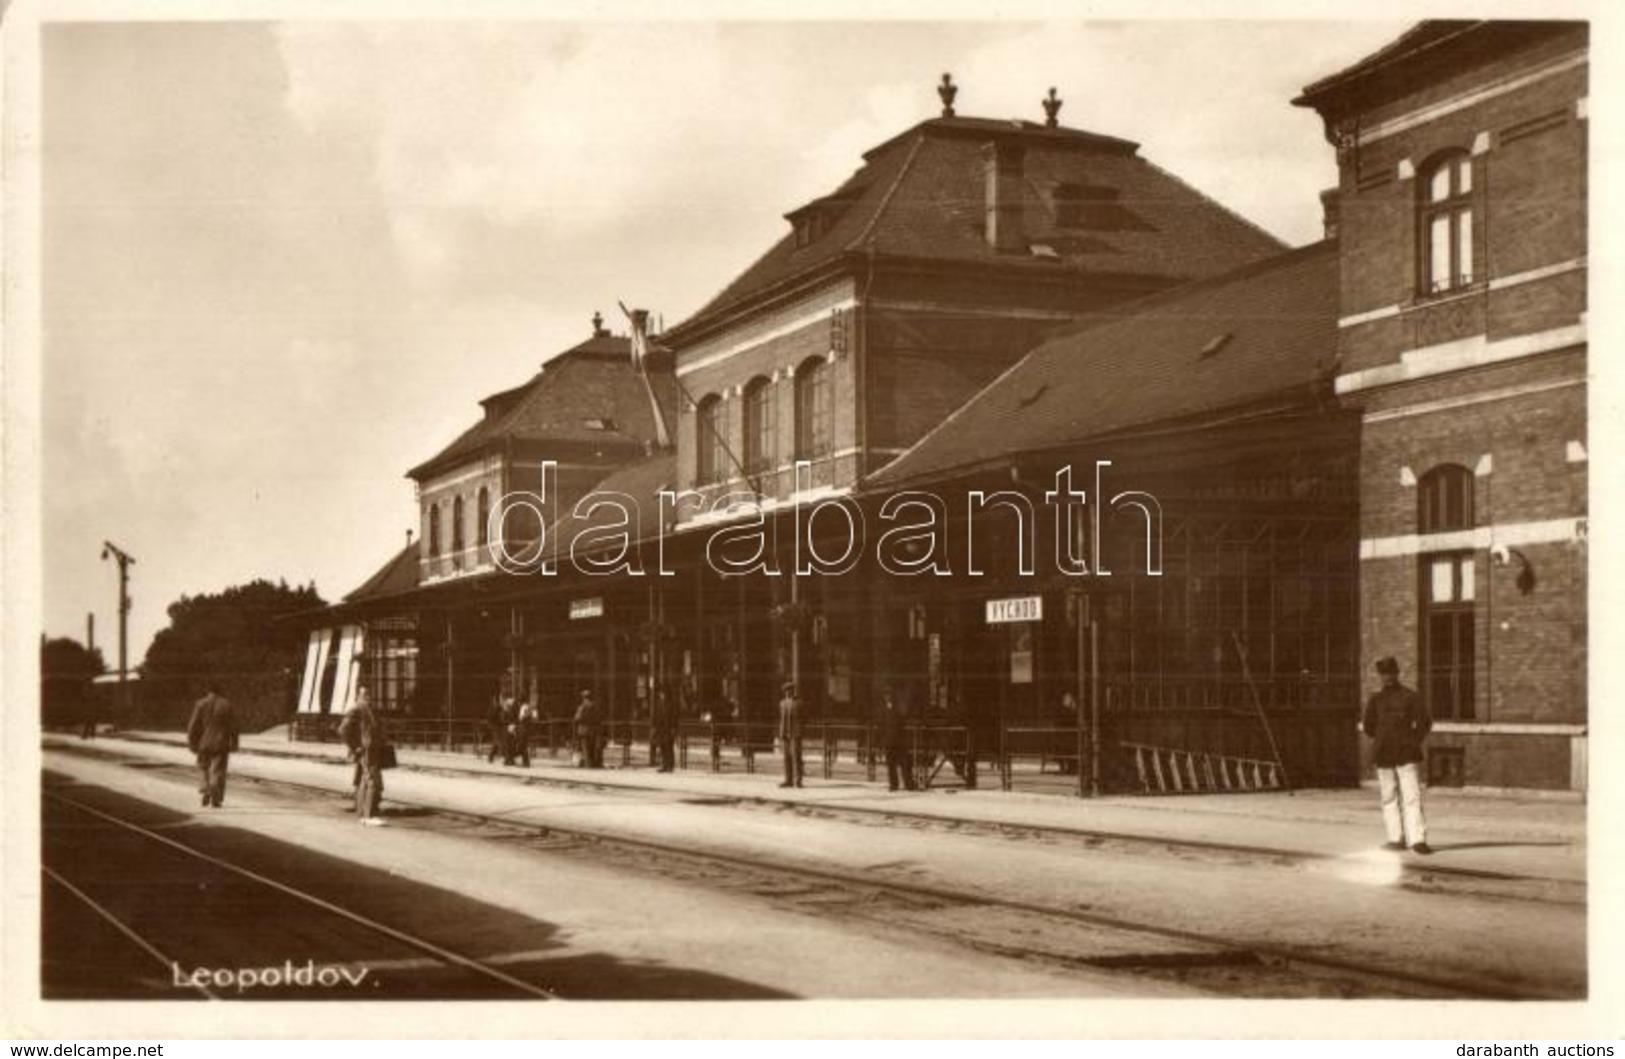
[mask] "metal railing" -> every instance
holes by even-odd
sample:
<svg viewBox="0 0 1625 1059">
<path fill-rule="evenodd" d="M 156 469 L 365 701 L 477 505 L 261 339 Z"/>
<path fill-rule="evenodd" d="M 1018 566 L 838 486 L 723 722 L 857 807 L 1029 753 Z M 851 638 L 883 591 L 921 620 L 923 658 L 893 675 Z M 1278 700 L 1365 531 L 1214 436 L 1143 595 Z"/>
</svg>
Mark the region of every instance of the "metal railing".
<svg viewBox="0 0 1625 1059">
<path fill-rule="evenodd" d="M 1019 726 L 984 731 L 954 725 L 918 724 L 905 726 L 907 765 L 918 789 L 957 786 L 976 788 L 979 767 L 994 769 L 1001 789 L 1081 793 L 1088 789 L 1089 747 L 1080 747 L 1076 728 Z M 1110 787 L 1159 794 L 1282 789 L 1285 779 L 1277 762 L 1249 755 L 1208 750 L 1188 750 L 1113 738 L 1100 748 Z M 673 731 L 676 767 L 714 773 L 776 771 L 780 762 L 776 721 L 683 721 Z M 876 726 L 849 722 L 814 722 L 803 727 L 803 761 L 809 772 L 827 781 L 875 782 L 885 776 L 887 752 Z M 389 719 L 389 737 L 397 747 L 507 757 L 486 720 L 471 718 Z M 600 726 L 606 764 L 622 768 L 654 766 L 656 754 L 648 721 L 619 720 Z M 552 718 L 529 723 L 526 733 L 529 757 L 562 758 L 582 763 L 582 739 L 572 719 Z M 337 743 L 339 716 L 300 714 L 289 724 L 289 741 Z"/>
<path fill-rule="evenodd" d="M 1002 790 L 1013 790 L 1018 784 L 1024 787 L 1069 787 L 1080 791 L 1080 772 L 1087 770 L 1087 745 L 1080 746 L 1078 729 L 1074 727 L 1040 727 L 1012 726 L 1004 729 L 996 759 Z"/>
</svg>

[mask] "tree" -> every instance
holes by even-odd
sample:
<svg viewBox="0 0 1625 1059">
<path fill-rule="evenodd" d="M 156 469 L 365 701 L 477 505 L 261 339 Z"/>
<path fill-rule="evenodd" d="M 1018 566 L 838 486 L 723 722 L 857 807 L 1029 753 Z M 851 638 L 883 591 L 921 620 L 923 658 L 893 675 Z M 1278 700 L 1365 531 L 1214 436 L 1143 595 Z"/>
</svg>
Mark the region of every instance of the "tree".
<svg viewBox="0 0 1625 1059">
<path fill-rule="evenodd" d="M 90 681 L 107 670 L 99 649 L 88 649 L 72 637 L 41 639 L 41 703 L 43 724 L 48 728 L 79 724 L 90 701 Z"/>
<path fill-rule="evenodd" d="M 286 719 L 301 667 L 305 637 L 302 626 L 278 619 L 325 605 L 313 585 L 292 590 L 284 580 L 274 583 L 260 579 L 213 594 L 183 596 L 168 608 L 170 626 L 160 631 L 147 651 L 141 672 L 146 706 L 152 719 L 182 725 L 193 702 L 204 694 L 211 683 L 236 704 L 240 721 L 246 729 L 259 729 Z"/>
</svg>

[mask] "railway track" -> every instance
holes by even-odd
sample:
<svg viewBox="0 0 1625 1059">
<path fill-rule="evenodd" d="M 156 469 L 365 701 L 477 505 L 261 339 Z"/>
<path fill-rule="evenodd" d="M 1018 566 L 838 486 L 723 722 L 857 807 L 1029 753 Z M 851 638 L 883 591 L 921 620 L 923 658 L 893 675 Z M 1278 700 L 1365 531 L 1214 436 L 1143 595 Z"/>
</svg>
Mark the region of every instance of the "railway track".
<svg viewBox="0 0 1625 1059">
<path fill-rule="evenodd" d="M 857 822 L 900 822 L 922 829 L 962 835 L 979 835 L 1076 843 L 1120 849 L 1173 851 L 1223 860 L 1262 860 L 1279 865 L 1332 866 L 1342 859 L 1336 855 L 1258 845 L 1147 835 L 1096 828 L 973 820 L 912 811 L 900 806 L 878 807 L 789 802 L 760 795 L 698 796 L 691 801 L 720 806 L 789 810 L 799 815 Z M 1448 891 L 1466 895 L 1528 900 L 1585 907 L 1587 889 L 1583 882 L 1509 873 L 1440 863 L 1396 860 L 1401 885 L 1424 892 Z M 647 790 L 586 779 L 482 772 L 478 776 L 552 789 L 594 791 L 616 794 Z M 467 778 L 474 773 L 452 767 L 402 762 L 405 770 L 454 778 Z M 268 757 L 330 763 L 332 759 L 304 753 L 276 752 Z M 159 740 L 136 739 L 156 745 L 175 745 Z M 77 750 L 79 745 L 66 742 L 58 749 Z"/>
<path fill-rule="evenodd" d="M 137 837 L 161 856 L 184 858 L 192 863 L 196 887 L 201 889 L 227 878 L 240 889 L 248 887 L 303 906 L 302 926 L 306 932 L 322 933 L 320 920 L 340 923 L 350 937 L 359 931 L 387 942 L 379 952 L 387 959 L 393 947 L 455 972 L 454 980 L 443 988 L 451 996 L 470 994 L 484 998 L 560 999 L 559 993 L 411 932 L 396 927 L 229 860 L 198 849 L 158 831 L 48 788 L 42 795 L 45 801 L 102 827 Z M 118 892 L 99 898 L 89 892 L 96 883 L 82 879 L 76 884 L 58 867 L 42 862 L 42 874 L 115 931 L 153 959 L 174 988 L 191 990 L 210 1000 L 228 996 L 214 976 L 198 976 L 189 965 L 183 974 L 182 950 L 131 922 L 132 914 L 110 907 L 120 901 Z M 247 906 L 255 902 L 254 895 L 235 894 L 231 899 Z M 75 825 L 58 817 L 54 825 L 59 828 Z M 262 974 L 255 988 L 268 985 Z M 278 989 L 290 983 L 276 982 Z"/>
<path fill-rule="evenodd" d="M 915 932 L 993 955 L 1047 965 L 1099 969 L 1160 980 L 1173 980 L 1222 994 L 1261 997 L 1306 996 L 1531 999 L 1565 995 L 1491 985 L 1478 978 L 1409 971 L 1389 965 L 1215 932 L 1181 929 L 1084 910 L 1018 900 L 979 890 L 690 847 L 589 828 L 530 824 L 463 811 L 390 799 L 398 827 L 434 829 L 455 820 L 460 835 L 520 845 L 550 854 L 585 857 L 621 872 L 680 878 L 810 914 Z M 290 780 L 238 774 L 233 781 L 294 793 L 301 798 L 347 806 L 347 793 L 330 787 Z M 140 767 L 173 773 L 190 785 L 194 771 L 187 766 L 142 762 Z"/>
</svg>

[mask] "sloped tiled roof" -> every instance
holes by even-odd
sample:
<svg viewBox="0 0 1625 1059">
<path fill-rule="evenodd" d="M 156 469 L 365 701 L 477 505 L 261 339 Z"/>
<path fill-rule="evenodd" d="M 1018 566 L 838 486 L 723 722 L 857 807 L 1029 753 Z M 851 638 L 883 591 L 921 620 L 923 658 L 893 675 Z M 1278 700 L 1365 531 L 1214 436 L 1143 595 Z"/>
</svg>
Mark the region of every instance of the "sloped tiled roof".
<svg viewBox="0 0 1625 1059">
<path fill-rule="evenodd" d="M 1293 101 L 1296 105 L 1304 105 L 1313 99 L 1398 62 L 1405 60 L 1456 36 L 1482 23 L 1462 20 L 1431 20 L 1418 23 L 1387 45 L 1347 67 L 1305 87 L 1300 96 Z"/>
<path fill-rule="evenodd" d="M 676 454 L 667 450 L 619 468 L 593 486 L 592 492 L 625 494 L 638 505 L 638 524 L 626 529 L 635 542 L 653 540 L 659 535 L 661 511 L 657 495 L 661 489 L 675 489 L 677 466 Z M 561 560 L 567 558 L 576 539 L 589 530 L 609 526 L 619 521 L 615 507 L 607 505 L 598 508 L 586 519 L 564 518 L 550 530 L 549 537 L 553 546 L 552 557 Z"/>
<path fill-rule="evenodd" d="M 417 588 L 420 580 L 419 548 L 416 543 L 409 543 L 357 588 L 343 597 L 342 603 L 358 603 L 380 597 L 391 596 Z"/>
<path fill-rule="evenodd" d="M 940 117 L 926 121 L 864 154 L 864 165 L 833 193 L 786 215 L 795 218 L 815 208 L 826 212 L 827 224 L 817 239 L 799 248 L 793 229 L 685 324 L 683 329 L 853 253 L 1030 269 L 1185 280 L 1224 272 L 1284 249 L 1282 242 L 1139 156 L 1134 142 L 1068 128 L 1050 128 L 1029 122 Z M 1026 243 L 1049 247 L 1054 257 L 995 251 L 984 238 L 985 206 L 984 146 L 996 138 L 1022 146 L 1022 228 Z M 1056 189 L 1063 184 L 1088 196 L 1080 224 L 1057 225 Z"/>
<path fill-rule="evenodd" d="M 599 334 L 552 359 L 526 384 L 484 398 L 484 417 L 429 460 L 408 471 L 408 477 L 421 478 L 507 439 L 587 443 L 636 441 L 650 443 L 657 440 L 655 420 L 644 383 L 632 366 L 629 338 Z M 665 414 L 668 430 L 675 429 L 677 400 L 676 382 L 670 371 L 651 368 L 649 376 Z"/>
<path fill-rule="evenodd" d="M 1125 308 L 1124 314 L 1062 335 L 1039 346 L 909 450 L 875 474 L 868 484 L 891 486 L 982 465 L 1016 455 L 1127 433 L 1146 426 L 1200 421 L 1289 394 L 1301 395 L 1324 382 L 1328 395 L 1336 340 L 1338 259 L 1336 243 L 1328 240 L 1219 277 L 1152 296 Z"/>
</svg>

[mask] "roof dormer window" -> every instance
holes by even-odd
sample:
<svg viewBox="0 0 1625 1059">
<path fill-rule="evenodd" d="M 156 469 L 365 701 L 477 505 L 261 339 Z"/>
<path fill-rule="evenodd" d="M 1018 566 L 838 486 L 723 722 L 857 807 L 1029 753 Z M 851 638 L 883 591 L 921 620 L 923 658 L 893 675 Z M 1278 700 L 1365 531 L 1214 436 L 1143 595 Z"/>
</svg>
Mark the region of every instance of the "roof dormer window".
<svg viewBox="0 0 1625 1059">
<path fill-rule="evenodd" d="M 814 209 L 796 215 L 793 221 L 795 244 L 798 249 L 809 246 L 824 234 L 825 225 L 823 215 Z"/>
<path fill-rule="evenodd" d="M 1122 194 L 1119 188 L 1101 185 L 1078 183 L 1061 183 L 1055 185 L 1051 194 L 1055 228 L 1066 229 L 1102 231 L 1147 230 L 1148 225 L 1120 202 Z"/>
<path fill-rule="evenodd" d="M 794 245 L 797 249 L 808 247 L 820 239 L 830 231 L 848 207 L 862 195 L 864 188 L 859 185 L 848 185 L 834 193 L 812 201 L 785 215 L 792 225 Z"/>
</svg>

